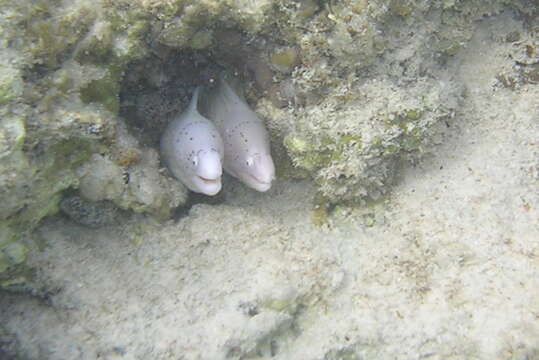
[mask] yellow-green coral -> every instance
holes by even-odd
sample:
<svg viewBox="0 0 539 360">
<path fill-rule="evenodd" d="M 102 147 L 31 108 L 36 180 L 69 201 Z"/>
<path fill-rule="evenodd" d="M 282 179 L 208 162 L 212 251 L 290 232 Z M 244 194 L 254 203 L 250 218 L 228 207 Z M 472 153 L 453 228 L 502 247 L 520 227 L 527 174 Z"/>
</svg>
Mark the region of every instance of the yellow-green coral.
<svg viewBox="0 0 539 360">
<path fill-rule="evenodd" d="M 324 137 L 320 139 L 314 139 L 310 142 L 298 135 L 289 135 L 285 137 L 284 144 L 293 158 L 295 165 L 309 171 L 313 171 L 323 167 L 327 166 L 332 162 L 337 162 L 342 160 L 349 148 L 361 149 L 361 137 L 354 135 L 341 135 L 334 139 L 330 137 Z"/>
<path fill-rule="evenodd" d="M 337 89 L 323 106 L 300 115 L 296 120 L 297 130 L 291 132 L 285 137 L 284 144 L 295 166 L 310 173 L 322 195 L 331 203 L 343 201 L 364 201 L 369 198 L 378 199 L 389 190 L 397 164 L 403 159 L 412 161 L 424 152 L 436 132 L 435 125 L 448 114 L 447 107 L 457 102 L 443 103 L 438 99 L 454 96 L 459 98 L 453 87 L 441 88 L 434 82 L 425 79 L 408 88 L 397 88 L 388 80 L 369 83 L 359 86 L 354 90 L 348 90 L 347 97 L 342 96 L 343 91 Z M 354 105 L 338 105 L 332 96 L 346 99 Z M 362 99 L 357 99 L 357 93 L 370 94 Z"/>
<path fill-rule="evenodd" d="M 29 41 L 29 49 L 35 60 L 35 62 L 46 66 L 53 69 L 63 61 L 63 57 L 68 55 L 69 50 L 89 31 L 91 25 L 95 19 L 96 15 L 93 9 L 75 4 L 62 9 L 53 7 L 41 2 L 39 6 L 40 11 L 36 11 L 28 20 L 28 26 L 26 30 L 26 40 Z"/>
<path fill-rule="evenodd" d="M 80 94 L 81 100 L 85 103 L 90 103 L 94 102 L 103 104 L 107 110 L 111 111 L 114 114 L 118 114 L 120 105 L 119 102 L 119 87 L 118 78 L 108 73 L 103 78 L 99 79 L 93 80 L 80 90 Z"/>
<path fill-rule="evenodd" d="M 288 48 L 283 48 L 276 51 L 270 56 L 270 61 L 273 67 L 279 71 L 283 73 L 290 73 L 293 69 L 294 66 L 298 64 L 299 58 L 298 50 L 291 47 L 286 47 Z"/>
</svg>

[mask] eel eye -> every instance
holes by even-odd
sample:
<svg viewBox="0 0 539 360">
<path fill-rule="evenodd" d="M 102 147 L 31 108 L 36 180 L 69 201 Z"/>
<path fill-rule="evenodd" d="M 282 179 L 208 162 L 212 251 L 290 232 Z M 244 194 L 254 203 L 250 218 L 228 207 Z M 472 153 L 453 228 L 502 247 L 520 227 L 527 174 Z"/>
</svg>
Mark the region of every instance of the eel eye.
<svg viewBox="0 0 539 360">
<path fill-rule="evenodd" d="M 247 166 L 249 167 L 253 166 L 254 162 L 254 161 L 252 157 L 248 157 L 250 158 L 247 158 L 246 163 Z"/>
<path fill-rule="evenodd" d="M 192 158 L 192 162 L 193 166 L 197 166 L 198 164 L 198 156 L 197 158 L 196 156 Z"/>
</svg>

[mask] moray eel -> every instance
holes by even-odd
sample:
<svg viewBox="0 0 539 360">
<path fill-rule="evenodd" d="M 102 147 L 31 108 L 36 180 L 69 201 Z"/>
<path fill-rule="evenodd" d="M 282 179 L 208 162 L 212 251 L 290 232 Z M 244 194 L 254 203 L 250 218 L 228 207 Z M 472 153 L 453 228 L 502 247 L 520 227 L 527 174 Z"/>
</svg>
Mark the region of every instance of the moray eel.
<svg viewBox="0 0 539 360">
<path fill-rule="evenodd" d="M 160 146 L 163 160 L 173 175 L 192 191 L 208 195 L 215 195 L 220 191 L 222 186 L 221 182 L 224 147 L 223 142 L 218 130 L 214 124 L 199 113 L 197 108 L 200 86 L 195 91 L 188 107 L 183 113 L 170 122 L 162 136 Z"/>
<path fill-rule="evenodd" d="M 207 92 L 201 102 L 201 112 L 216 124 L 224 143 L 224 160 L 223 167 L 226 172 L 235 177 L 253 189 L 262 192 L 269 190 L 272 182 L 275 178 L 275 167 L 271 156 L 269 135 L 261 119 L 252 111 L 244 100 L 238 96 L 221 75 L 215 88 Z"/>
</svg>

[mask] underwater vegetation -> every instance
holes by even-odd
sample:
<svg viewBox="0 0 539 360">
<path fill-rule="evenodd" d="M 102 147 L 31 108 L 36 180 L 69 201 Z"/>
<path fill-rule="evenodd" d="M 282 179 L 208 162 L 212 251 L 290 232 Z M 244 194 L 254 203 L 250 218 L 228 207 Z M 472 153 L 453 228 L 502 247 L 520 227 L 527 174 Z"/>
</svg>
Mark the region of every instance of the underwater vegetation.
<svg viewBox="0 0 539 360">
<path fill-rule="evenodd" d="M 530 19 L 534 17 L 532 1 L 485 0 L 359 1 L 272 0 L 250 1 L 214 0 L 102 0 L 94 2 L 45 0 L 29 1 L 8 0 L 0 2 L 0 194 L 0 288 L 25 289 L 30 281 L 23 262 L 32 244 L 30 233 L 44 217 L 60 212 L 61 203 L 75 191 L 83 200 L 67 211 L 76 219 L 76 209 L 100 219 L 100 206 L 85 208 L 86 201 L 108 204 L 101 210 L 108 215 L 111 204 L 119 209 L 150 214 L 164 220 L 170 217 L 173 210 L 187 201 L 187 189 L 161 170 L 157 141 L 172 116 L 185 109 L 194 87 L 211 82 L 222 69 L 236 71 L 249 81 L 245 95 L 268 127 L 278 177 L 311 178 L 317 184 L 322 201 L 329 203 L 348 201 L 360 204 L 367 199 L 378 199 L 389 191 L 398 167 L 415 160 L 440 140 L 438 128 L 452 122 L 465 91 L 444 67 L 447 59 L 463 49 L 472 34 L 472 21 L 510 8 Z M 537 78 L 537 67 L 530 65 L 522 74 L 500 80 L 513 87 L 516 82 Z M 433 28 L 420 27 L 425 18 L 438 25 Z M 529 45 L 529 55 L 538 53 L 533 43 Z"/>
</svg>

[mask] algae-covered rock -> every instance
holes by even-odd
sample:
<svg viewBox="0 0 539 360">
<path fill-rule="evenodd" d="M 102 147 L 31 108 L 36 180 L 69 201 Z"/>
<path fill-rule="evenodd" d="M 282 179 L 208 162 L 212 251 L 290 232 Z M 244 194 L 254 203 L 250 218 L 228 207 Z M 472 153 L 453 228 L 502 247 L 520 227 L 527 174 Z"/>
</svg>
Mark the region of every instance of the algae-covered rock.
<svg viewBox="0 0 539 360">
<path fill-rule="evenodd" d="M 79 196 L 66 196 L 60 203 L 60 210 L 73 221 L 82 225 L 93 228 L 98 228 L 109 225 L 116 224 L 120 217 L 120 214 L 117 207 L 110 202 L 104 201 L 93 202 Z"/>
<path fill-rule="evenodd" d="M 122 66 L 139 55 L 129 53 L 138 49 L 125 39 L 125 32 L 113 27 L 99 5 L 82 1 L 64 5 L 54 1 L 39 1 L 27 3 L 16 1 L 5 1 L 0 4 L 0 54 L 2 59 L 0 65 L 0 191 L 3 200 L 0 209 L 0 287 L 14 284 L 13 279 L 20 285 L 27 279 L 23 264 L 28 245 L 27 236 L 44 217 L 57 213 L 64 190 L 78 187 L 80 178 L 76 170 L 98 152 L 108 152 L 115 139 L 116 117 L 119 107 L 119 85 L 122 74 Z M 160 214 L 167 211 L 159 207 L 156 211 Z M 142 40 L 137 38 L 133 44 Z"/>
<path fill-rule="evenodd" d="M 290 73 L 293 69 L 294 66 L 298 64 L 298 51 L 293 48 L 283 48 L 285 49 L 280 49 L 274 52 L 270 57 L 270 61 L 273 67 L 278 71 L 285 73 Z"/>
<path fill-rule="evenodd" d="M 12 67 L 0 64 L 0 105 L 8 101 L 21 95 L 23 90 L 23 82 L 21 76 L 20 71 Z"/>
<path fill-rule="evenodd" d="M 437 141 L 437 131 L 444 120 L 451 119 L 460 98 L 458 86 L 449 82 L 444 86 L 424 78 L 413 85 L 396 86 L 390 79 L 362 83 L 330 95 L 318 106 L 304 109 L 296 114 L 295 122 L 290 131 L 284 138 L 284 145 L 296 168 L 307 171 L 318 185 L 320 193 L 330 202 L 361 200 L 368 197 L 377 199 L 390 189 L 397 165 L 402 161 L 412 161 L 425 152 L 428 146 Z M 343 97 L 347 98 L 345 102 L 338 101 Z"/>
</svg>

